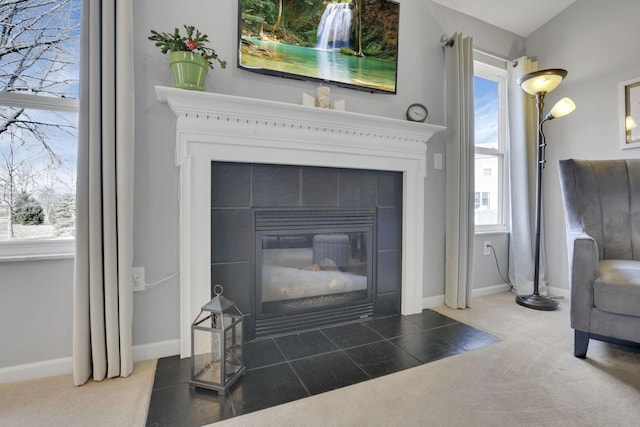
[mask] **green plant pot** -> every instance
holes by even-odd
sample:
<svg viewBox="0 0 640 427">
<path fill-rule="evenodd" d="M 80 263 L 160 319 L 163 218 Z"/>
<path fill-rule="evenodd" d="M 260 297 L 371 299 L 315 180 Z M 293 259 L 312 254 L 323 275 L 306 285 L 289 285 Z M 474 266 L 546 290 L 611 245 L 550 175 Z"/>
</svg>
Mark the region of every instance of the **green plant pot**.
<svg viewBox="0 0 640 427">
<path fill-rule="evenodd" d="M 208 61 L 201 55 L 196 53 L 185 51 L 171 52 L 169 58 L 170 66 L 174 79 L 174 87 L 178 88 L 203 91 L 204 89 L 203 84 L 208 71 Z"/>
</svg>

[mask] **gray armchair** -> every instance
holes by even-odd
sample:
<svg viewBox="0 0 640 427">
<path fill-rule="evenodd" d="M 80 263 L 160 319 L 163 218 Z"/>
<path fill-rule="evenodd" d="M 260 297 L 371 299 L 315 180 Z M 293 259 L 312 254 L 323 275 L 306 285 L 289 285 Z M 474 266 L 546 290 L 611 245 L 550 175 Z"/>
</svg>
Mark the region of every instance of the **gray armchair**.
<svg viewBox="0 0 640 427">
<path fill-rule="evenodd" d="M 590 338 L 616 342 L 620 340 L 640 343 L 640 159 L 591 161 L 581 160 L 563 160 L 559 162 L 560 181 L 565 210 L 569 276 L 571 291 L 571 326 L 575 332 L 574 356 L 585 359 Z"/>
</svg>

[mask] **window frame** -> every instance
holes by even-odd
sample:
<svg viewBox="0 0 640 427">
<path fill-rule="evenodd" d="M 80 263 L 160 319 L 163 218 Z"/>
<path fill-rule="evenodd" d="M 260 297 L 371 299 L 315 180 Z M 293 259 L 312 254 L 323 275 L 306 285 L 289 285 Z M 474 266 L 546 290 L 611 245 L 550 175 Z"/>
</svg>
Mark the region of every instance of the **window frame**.
<svg viewBox="0 0 640 427">
<path fill-rule="evenodd" d="M 492 65 L 474 58 L 474 77 L 478 77 L 498 83 L 498 95 L 499 99 L 498 118 L 498 147 L 494 148 L 474 146 L 475 151 L 474 160 L 478 154 L 496 157 L 498 161 L 498 219 L 498 223 L 481 225 L 475 223 L 475 232 L 479 234 L 483 233 L 500 232 L 508 232 L 510 226 L 508 186 L 509 154 L 508 123 L 508 72 L 505 68 Z"/>
<path fill-rule="evenodd" d="M 58 259 L 73 258 L 75 254 L 75 238 L 70 237 L 59 239 L 19 239 L 0 242 L 0 262 L 12 261 L 24 261 L 46 259 Z M 79 99 L 59 98 L 38 95 L 5 92 L 0 91 L 0 106 L 4 106 L 52 111 L 79 113 Z"/>
</svg>

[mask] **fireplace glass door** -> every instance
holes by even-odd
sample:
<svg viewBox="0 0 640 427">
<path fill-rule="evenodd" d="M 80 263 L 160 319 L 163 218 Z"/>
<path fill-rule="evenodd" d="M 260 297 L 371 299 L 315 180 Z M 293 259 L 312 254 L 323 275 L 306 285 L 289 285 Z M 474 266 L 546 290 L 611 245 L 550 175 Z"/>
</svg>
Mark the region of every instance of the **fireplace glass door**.
<svg viewBox="0 0 640 427">
<path fill-rule="evenodd" d="M 374 282 L 374 236 L 375 212 L 353 212 L 333 211 L 327 212 L 288 211 L 284 212 L 259 212 L 256 216 L 256 286 L 255 290 L 256 312 L 256 337 L 296 330 L 308 329 L 325 324 L 336 323 L 371 316 L 373 308 Z"/>
<path fill-rule="evenodd" d="M 368 232 L 353 230 L 348 232 L 336 231 L 332 232 L 272 234 L 267 234 L 260 237 L 261 250 L 259 299 L 261 303 L 261 311 L 264 315 L 314 310 L 337 305 L 349 305 L 349 303 L 370 299 L 368 257 L 370 253 Z"/>
</svg>

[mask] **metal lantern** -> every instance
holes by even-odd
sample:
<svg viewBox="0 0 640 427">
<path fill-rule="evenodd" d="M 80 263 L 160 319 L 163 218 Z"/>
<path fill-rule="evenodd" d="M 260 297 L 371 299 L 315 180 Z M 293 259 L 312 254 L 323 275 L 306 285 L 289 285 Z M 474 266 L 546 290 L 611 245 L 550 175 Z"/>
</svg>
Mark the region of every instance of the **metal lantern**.
<svg viewBox="0 0 640 427">
<path fill-rule="evenodd" d="M 243 364 L 243 315 L 233 302 L 222 296 L 223 287 L 219 284 L 214 287 L 215 297 L 208 303 L 203 306 L 200 313 L 192 324 L 191 333 L 191 379 L 190 383 L 197 387 L 207 388 L 224 394 L 233 383 L 244 374 L 246 370 Z"/>
</svg>

